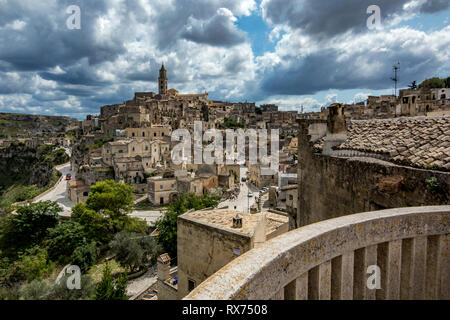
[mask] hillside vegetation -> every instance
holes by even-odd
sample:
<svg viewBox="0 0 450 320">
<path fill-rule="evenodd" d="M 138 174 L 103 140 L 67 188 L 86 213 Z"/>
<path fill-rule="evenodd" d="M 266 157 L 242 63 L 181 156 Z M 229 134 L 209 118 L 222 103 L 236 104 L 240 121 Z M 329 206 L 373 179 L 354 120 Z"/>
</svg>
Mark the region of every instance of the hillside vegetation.
<svg viewBox="0 0 450 320">
<path fill-rule="evenodd" d="M 65 131 L 70 128 L 78 125 L 78 120 L 72 118 L 60 116 L 50 116 L 40 115 L 22 114 L 0 113 L 0 138 L 4 138 L 21 136 L 26 137 L 44 136 L 53 135 Z"/>
<path fill-rule="evenodd" d="M 5 200 L 12 202 L 19 202 L 31 199 L 43 192 L 56 183 L 60 175 L 53 167 L 68 162 L 69 158 L 65 151 L 54 145 L 41 145 L 36 149 L 30 148 L 22 143 L 13 143 L 10 147 L 6 148 L 0 149 L 0 201 Z"/>
</svg>

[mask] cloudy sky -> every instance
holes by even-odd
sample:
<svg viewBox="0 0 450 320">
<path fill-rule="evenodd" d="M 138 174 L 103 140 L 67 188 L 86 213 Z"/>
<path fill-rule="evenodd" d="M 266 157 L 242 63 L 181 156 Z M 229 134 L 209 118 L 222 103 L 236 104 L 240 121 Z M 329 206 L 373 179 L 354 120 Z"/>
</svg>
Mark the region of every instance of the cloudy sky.
<svg viewBox="0 0 450 320">
<path fill-rule="evenodd" d="M 370 94 L 392 94 L 392 65 L 400 61 L 400 86 L 434 76 L 450 76 L 450 0 L 442 0 L 156 0 L 0 0 L 0 111 L 72 116 L 81 119 L 87 114 L 97 114 L 101 105 L 123 102 L 132 98 L 135 91 L 157 91 L 157 73 L 163 61 L 168 71 L 169 87 L 184 93 L 209 92 L 211 99 L 227 101 L 254 101 L 258 103 L 278 103 L 283 109 L 312 111 L 335 101 L 346 102 L 361 101 Z M 369 5 L 378 5 L 381 11 L 381 24 L 379 29 L 368 29 L 367 24 Z M 69 29 L 67 8 L 72 5 L 79 6 L 81 13 L 81 29 Z"/>
</svg>

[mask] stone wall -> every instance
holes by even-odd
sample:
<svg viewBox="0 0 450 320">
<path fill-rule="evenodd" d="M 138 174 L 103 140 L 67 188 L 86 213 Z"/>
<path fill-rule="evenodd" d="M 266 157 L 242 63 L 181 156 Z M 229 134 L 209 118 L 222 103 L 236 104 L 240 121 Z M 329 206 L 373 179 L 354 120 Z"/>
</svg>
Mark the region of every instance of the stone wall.
<svg viewBox="0 0 450 320">
<path fill-rule="evenodd" d="M 300 120 L 299 141 L 299 200 L 296 221 L 296 227 L 302 226 L 328 219 L 355 213 L 389 208 L 449 204 L 450 173 L 438 171 L 418 169 L 395 165 L 382 160 L 367 158 L 342 158 L 323 155 L 312 151 L 311 138 L 308 131 L 311 121 L 307 120 Z"/>
<path fill-rule="evenodd" d="M 178 248 L 177 247 L 178 275 L 178 291 L 180 300 L 189 293 L 188 286 L 188 280 L 194 281 L 196 287 L 206 279 L 238 256 L 237 251 L 240 255 L 249 250 L 253 247 L 252 238 L 248 235 L 237 232 L 232 232 L 215 227 L 199 223 L 180 216 L 178 219 L 177 238 Z"/>
<path fill-rule="evenodd" d="M 309 225 L 277 237 L 246 253 L 223 268 L 205 281 L 184 299 L 189 300 L 318 300 L 410 300 L 435 299 L 450 300 L 450 206 L 400 208 L 350 215 Z M 379 265 L 379 288 L 369 288 L 368 283 L 373 274 L 366 271 L 370 265 Z"/>
</svg>

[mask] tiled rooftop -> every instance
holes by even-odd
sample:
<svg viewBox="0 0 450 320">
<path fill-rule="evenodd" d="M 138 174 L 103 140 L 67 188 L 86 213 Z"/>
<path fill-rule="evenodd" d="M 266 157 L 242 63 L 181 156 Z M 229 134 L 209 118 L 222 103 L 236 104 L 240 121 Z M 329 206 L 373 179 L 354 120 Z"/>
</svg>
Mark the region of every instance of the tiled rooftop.
<svg viewBox="0 0 450 320">
<path fill-rule="evenodd" d="M 411 117 L 409 118 L 400 118 L 373 120 L 355 120 L 347 122 L 348 138 L 345 142 L 334 148 L 338 150 L 353 150 L 367 153 L 384 155 L 388 160 L 401 165 L 426 168 L 444 168 L 450 171 L 450 117 Z M 323 145 L 323 138 L 314 145 L 317 150 L 321 150 Z"/>
</svg>

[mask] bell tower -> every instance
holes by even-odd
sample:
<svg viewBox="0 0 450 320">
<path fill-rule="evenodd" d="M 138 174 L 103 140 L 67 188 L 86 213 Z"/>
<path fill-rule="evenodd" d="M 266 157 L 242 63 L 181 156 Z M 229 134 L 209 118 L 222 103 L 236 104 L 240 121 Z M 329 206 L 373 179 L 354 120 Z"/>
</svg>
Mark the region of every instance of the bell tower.
<svg viewBox="0 0 450 320">
<path fill-rule="evenodd" d="M 158 85 L 159 83 L 159 93 L 160 95 L 164 95 L 167 94 L 168 88 L 168 82 L 166 70 L 164 66 L 164 64 L 162 64 L 162 66 L 159 72 Z"/>
</svg>

